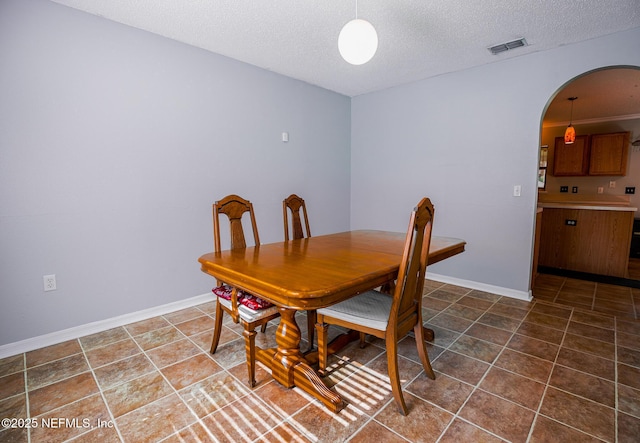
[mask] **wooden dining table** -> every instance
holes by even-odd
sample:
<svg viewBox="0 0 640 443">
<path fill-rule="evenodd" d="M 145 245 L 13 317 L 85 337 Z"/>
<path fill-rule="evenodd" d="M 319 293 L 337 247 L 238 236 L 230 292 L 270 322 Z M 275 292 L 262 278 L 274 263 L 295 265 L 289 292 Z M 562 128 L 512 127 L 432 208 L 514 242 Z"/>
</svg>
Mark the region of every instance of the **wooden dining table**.
<svg viewBox="0 0 640 443">
<path fill-rule="evenodd" d="M 281 318 L 276 334 L 276 348 L 256 350 L 256 359 L 271 369 L 273 378 L 287 388 L 297 386 L 320 400 L 333 412 L 339 412 L 345 404 L 338 394 L 329 389 L 312 366 L 313 356 L 303 354 L 300 349 L 301 333 L 295 319 L 295 313 L 300 310 L 313 310 L 329 306 L 364 291 L 393 283 L 398 273 L 406 234 L 386 231 L 358 230 L 237 249 L 206 253 L 199 258 L 202 271 L 229 285 L 256 295 L 278 306 Z M 460 239 L 434 236 L 431 240 L 429 255 L 429 264 L 433 264 L 464 251 L 466 242 Z"/>
</svg>

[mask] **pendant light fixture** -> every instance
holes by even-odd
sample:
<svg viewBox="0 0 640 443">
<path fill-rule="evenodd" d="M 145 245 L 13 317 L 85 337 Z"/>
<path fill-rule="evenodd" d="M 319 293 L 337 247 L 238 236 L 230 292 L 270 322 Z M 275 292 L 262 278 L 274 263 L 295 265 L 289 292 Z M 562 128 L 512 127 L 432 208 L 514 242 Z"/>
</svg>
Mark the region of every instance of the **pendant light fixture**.
<svg viewBox="0 0 640 443">
<path fill-rule="evenodd" d="M 571 113 L 569 126 L 567 128 L 565 132 L 564 139 L 565 144 L 573 144 L 575 140 L 576 136 L 576 132 L 574 126 L 573 128 L 572 124 L 573 102 L 579 97 L 569 97 L 568 100 L 571 101 Z"/>
<path fill-rule="evenodd" d="M 349 21 L 342 29 L 339 35 L 338 42 L 338 48 L 341 55 L 348 63 L 355 65 L 361 65 L 368 62 L 376 54 L 378 43 L 378 37 L 375 29 L 367 20 L 358 19 L 357 0 L 356 1 L 356 19 Z"/>
</svg>

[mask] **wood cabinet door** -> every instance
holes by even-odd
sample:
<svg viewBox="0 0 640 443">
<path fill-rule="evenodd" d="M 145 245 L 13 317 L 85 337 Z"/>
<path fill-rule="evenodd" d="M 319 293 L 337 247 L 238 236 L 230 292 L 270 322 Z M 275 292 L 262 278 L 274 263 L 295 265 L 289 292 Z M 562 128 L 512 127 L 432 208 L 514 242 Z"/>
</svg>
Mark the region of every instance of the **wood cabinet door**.
<svg viewBox="0 0 640 443">
<path fill-rule="evenodd" d="M 589 164 L 589 135 L 577 136 L 574 144 L 565 145 L 563 137 L 556 137 L 554 147 L 553 176 L 576 176 L 587 175 Z"/>
<path fill-rule="evenodd" d="M 589 175 L 610 175 L 614 176 L 618 175 L 622 176 L 626 174 L 628 154 L 629 136 L 629 132 L 623 132 L 619 133 L 603 134 L 591 135 L 591 141 Z"/>
</svg>

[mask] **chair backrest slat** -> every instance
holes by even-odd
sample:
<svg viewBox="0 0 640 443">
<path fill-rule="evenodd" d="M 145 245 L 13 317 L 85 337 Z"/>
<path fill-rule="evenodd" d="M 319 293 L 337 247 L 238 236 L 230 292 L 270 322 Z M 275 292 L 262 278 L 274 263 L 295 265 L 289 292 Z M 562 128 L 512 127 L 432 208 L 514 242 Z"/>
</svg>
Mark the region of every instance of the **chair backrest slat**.
<svg viewBox="0 0 640 443">
<path fill-rule="evenodd" d="M 289 212 L 291 212 L 291 234 L 293 240 L 312 236 L 311 235 L 305 203 L 303 199 L 295 194 L 292 194 L 283 201 L 284 236 L 286 241 L 290 240 L 289 223 Z M 304 219 L 304 226 L 306 230 L 306 237 L 303 230 L 302 219 Z"/>
</svg>

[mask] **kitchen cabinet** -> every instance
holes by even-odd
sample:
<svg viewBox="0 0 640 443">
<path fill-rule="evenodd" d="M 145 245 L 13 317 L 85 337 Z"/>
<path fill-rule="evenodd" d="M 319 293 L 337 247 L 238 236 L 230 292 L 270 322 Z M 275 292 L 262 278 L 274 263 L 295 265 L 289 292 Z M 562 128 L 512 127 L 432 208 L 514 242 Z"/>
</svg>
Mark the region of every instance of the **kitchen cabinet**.
<svg viewBox="0 0 640 443">
<path fill-rule="evenodd" d="M 587 175 L 589 164 L 589 135 L 579 135 L 573 144 L 565 145 L 563 137 L 556 137 L 555 142 L 554 149 L 553 176 L 576 176 Z"/>
<path fill-rule="evenodd" d="M 630 132 L 625 132 L 588 135 L 579 135 L 573 144 L 565 145 L 563 137 L 556 137 L 554 147 L 553 176 L 622 176 L 626 175 L 628 156 L 628 151 Z"/>
<path fill-rule="evenodd" d="M 580 209 L 566 205 L 566 207 L 549 208 L 545 207 L 542 222 L 539 258 L 539 265 L 549 267 L 617 277 L 626 277 L 634 216 L 634 210 L 612 210 Z"/>
<path fill-rule="evenodd" d="M 624 176 L 626 173 L 628 154 L 629 138 L 629 132 L 619 132 L 621 133 L 602 134 L 592 135 L 590 142 L 590 158 L 589 175 Z"/>
</svg>

